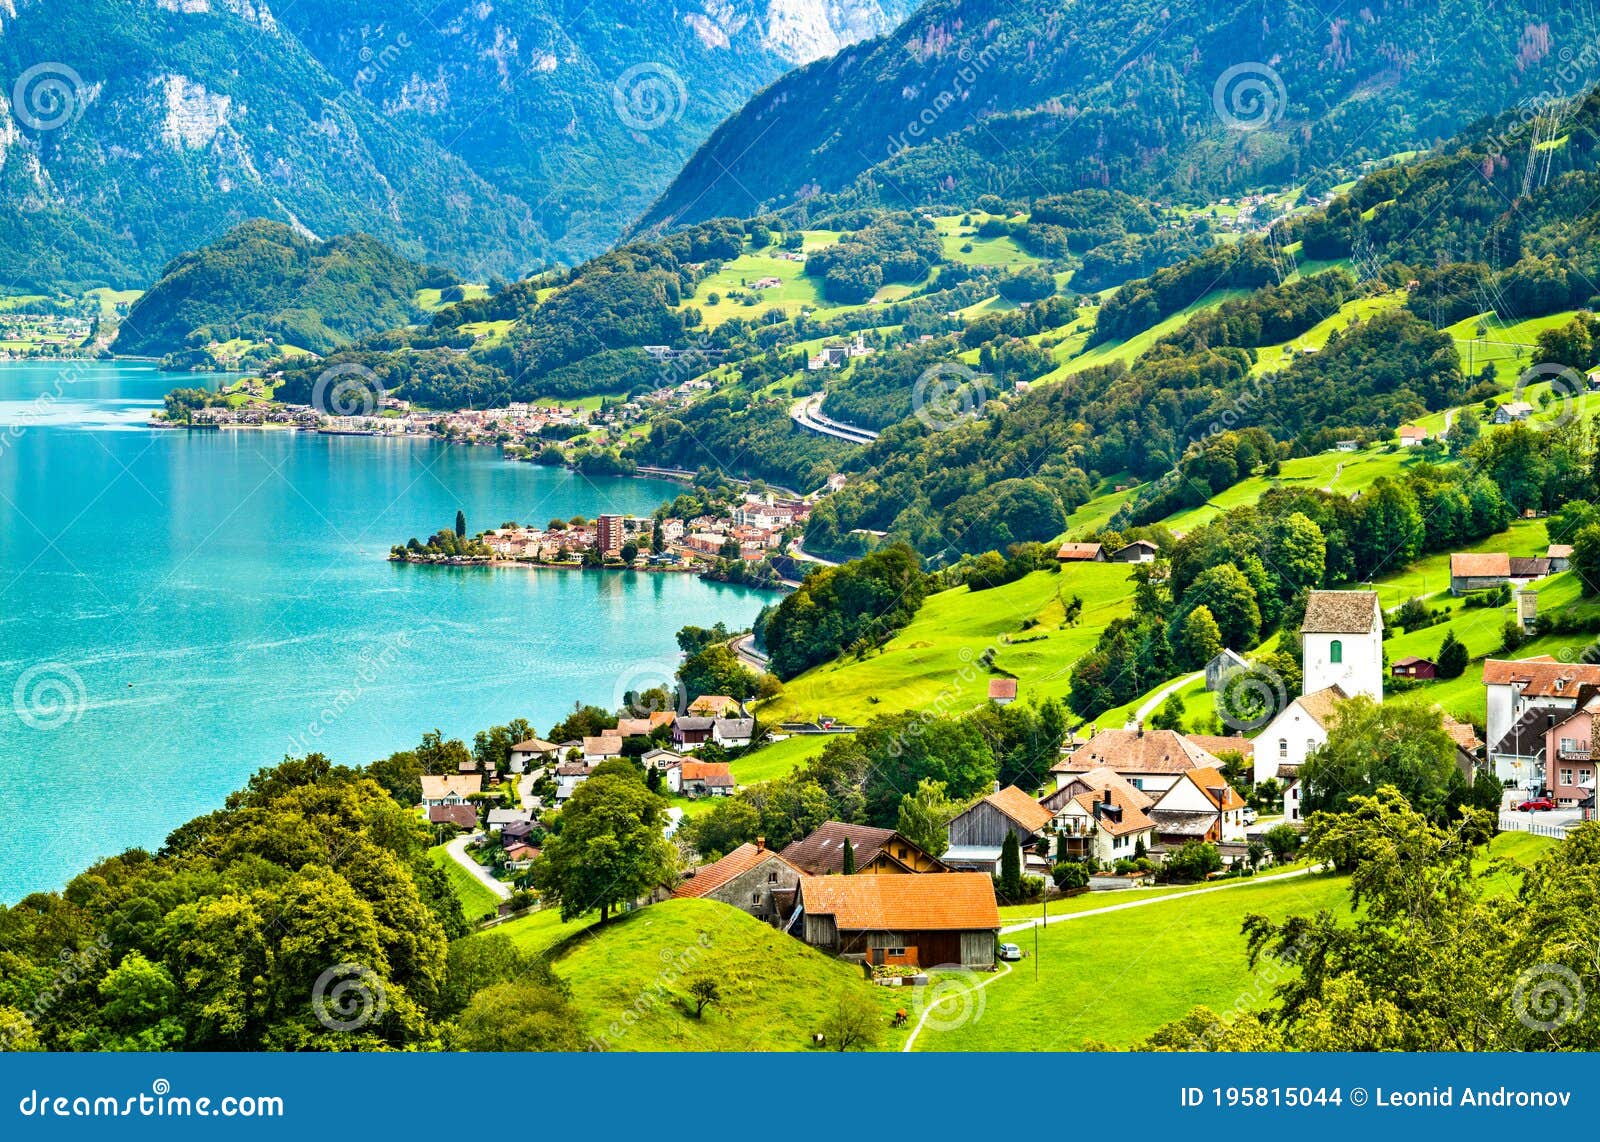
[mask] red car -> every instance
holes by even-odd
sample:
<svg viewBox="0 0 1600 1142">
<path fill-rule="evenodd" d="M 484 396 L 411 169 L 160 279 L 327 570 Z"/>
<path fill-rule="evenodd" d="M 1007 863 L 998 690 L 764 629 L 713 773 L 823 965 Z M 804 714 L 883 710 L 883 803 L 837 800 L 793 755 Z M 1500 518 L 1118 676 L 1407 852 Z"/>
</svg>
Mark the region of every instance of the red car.
<svg viewBox="0 0 1600 1142">
<path fill-rule="evenodd" d="M 1522 802 L 1517 807 L 1518 811 L 1529 812 L 1546 811 L 1555 810 L 1555 804 L 1550 798 L 1536 798 Z"/>
</svg>

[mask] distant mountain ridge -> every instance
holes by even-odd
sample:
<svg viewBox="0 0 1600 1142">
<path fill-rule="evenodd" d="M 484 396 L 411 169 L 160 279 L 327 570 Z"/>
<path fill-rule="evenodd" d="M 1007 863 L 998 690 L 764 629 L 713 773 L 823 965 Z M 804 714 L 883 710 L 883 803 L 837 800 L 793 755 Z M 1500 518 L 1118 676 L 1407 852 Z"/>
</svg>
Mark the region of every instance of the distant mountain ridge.
<svg viewBox="0 0 1600 1142">
<path fill-rule="evenodd" d="M 513 276 L 555 260 L 575 261 L 606 248 L 650 201 L 715 124 L 792 65 L 893 25 L 913 0 L 713 0 L 633 5 L 624 20 L 582 0 L 443 0 L 417 8 L 371 0 L 322 0 L 272 7 L 264 0 L 0 0 L 0 192 L 12 209 L 0 211 L 0 289 L 67 284 L 145 285 L 174 256 L 208 242 L 249 217 L 271 218 L 323 238 L 340 233 L 369 232 L 413 260 L 446 262 L 472 277 Z"/>
<path fill-rule="evenodd" d="M 1240 4 L 1235 0 L 1130 0 L 1110 6 L 1035 0 L 928 0 L 900 29 L 773 83 L 715 132 L 635 230 L 794 206 L 822 193 L 846 204 L 969 204 L 983 192 L 1014 198 L 1091 186 L 1176 197 L 1224 194 L 1438 141 L 1478 118 L 1545 94 L 1572 95 L 1600 76 L 1593 50 L 1595 16 L 1551 0 L 1519 0 L 1488 7 L 1464 0 L 1385 0 L 1327 18 L 1311 7 Z"/>
</svg>

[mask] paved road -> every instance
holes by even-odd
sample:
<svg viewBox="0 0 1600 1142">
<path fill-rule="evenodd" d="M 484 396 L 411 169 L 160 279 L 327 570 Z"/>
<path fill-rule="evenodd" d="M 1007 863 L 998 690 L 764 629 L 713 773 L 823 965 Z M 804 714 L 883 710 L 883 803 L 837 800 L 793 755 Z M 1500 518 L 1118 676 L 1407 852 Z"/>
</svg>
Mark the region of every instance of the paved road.
<svg viewBox="0 0 1600 1142">
<path fill-rule="evenodd" d="M 728 644 L 743 664 L 758 672 L 767 672 L 770 668 L 769 657 L 754 647 L 753 634 L 746 634 L 733 640 Z"/>
<path fill-rule="evenodd" d="M 857 444 L 869 444 L 877 440 L 879 433 L 845 424 L 824 416 L 820 410 L 824 394 L 818 394 L 798 401 L 790 410 L 791 417 L 797 425 L 809 431 Z"/>
<path fill-rule="evenodd" d="M 964 991 L 928 1003 L 902 1048 L 902 1053 L 910 1053 L 917 1038 L 933 1011 L 943 1003 L 968 994 Z M 1003 969 L 969 990 L 976 991 L 989 986 L 1010 974 L 1012 967 L 1011 962 L 1001 961 L 1000 966 Z M 935 986 L 929 983 L 928 987 Z"/>
<path fill-rule="evenodd" d="M 1241 877 L 1208 887 L 1144 898 L 1082 911 L 1057 915 L 1002 927 L 1001 935 L 1025 931 L 1036 927 L 1164 903 L 1228 890 L 1242 885 L 1267 883 L 1303 876 L 1321 869 L 1313 867 L 1266 876 Z"/>
<path fill-rule="evenodd" d="M 1133 716 L 1133 721 L 1144 721 L 1165 701 L 1168 696 L 1197 679 L 1203 676 L 1204 671 L 1198 671 L 1181 677 L 1165 686 L 1137 708 Z"/>
<path fill-rule="evenodd" d="M 795 559 L 831 567 L 840 565 L 839 563 L 804 551 L 802 540 L 797 538 L 790 543 L 787 553 Z"/>
<path fill-rule="evenodd" d="M 480 832 L 465 834 L 448 843 L 447 850 L 452 858 L 499 898 L 503 900 L 511 898 L 512 892 L 510 887 L 496 879 L 465 852 L 466 845 L 471 841 L 479 839 L 484 835 Z"/>
</svg>

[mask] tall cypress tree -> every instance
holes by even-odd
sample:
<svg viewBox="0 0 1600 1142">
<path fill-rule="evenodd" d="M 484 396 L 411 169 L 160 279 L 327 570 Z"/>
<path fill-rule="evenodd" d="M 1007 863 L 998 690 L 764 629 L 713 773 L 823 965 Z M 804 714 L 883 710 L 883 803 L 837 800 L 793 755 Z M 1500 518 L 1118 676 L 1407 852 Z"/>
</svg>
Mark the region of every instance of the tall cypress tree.
<svg viewBox="0 0 1600 1142">
<path fill-rule="evenodd" d="M 856 872 L 855 860 L 852 843 L 847 838 L 844 845 L 843 854 L 843 874 L 850 875 Z"/>
</svg>

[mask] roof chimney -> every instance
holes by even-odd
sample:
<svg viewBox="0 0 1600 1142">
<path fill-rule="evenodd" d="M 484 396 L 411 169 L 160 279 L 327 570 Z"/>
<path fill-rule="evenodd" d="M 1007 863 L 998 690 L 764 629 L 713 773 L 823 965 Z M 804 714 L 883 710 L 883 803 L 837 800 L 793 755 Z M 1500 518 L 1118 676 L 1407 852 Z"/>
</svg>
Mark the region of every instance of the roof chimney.
<svg viewBox="0 0 1600 1142">
<path fill-rule="evenodd" d="M 758 836 L 755 840 L 755 846 L 758 851 L 765 850 L 765 840 L 764 836 Z"/>
<path fill-rule="evenodd" d="M 1137 723 L 1136 727 L 1138 737 L 1143 737 L 1145 730 L 1144 722 L 1141 718 Z"/>
</svg>

